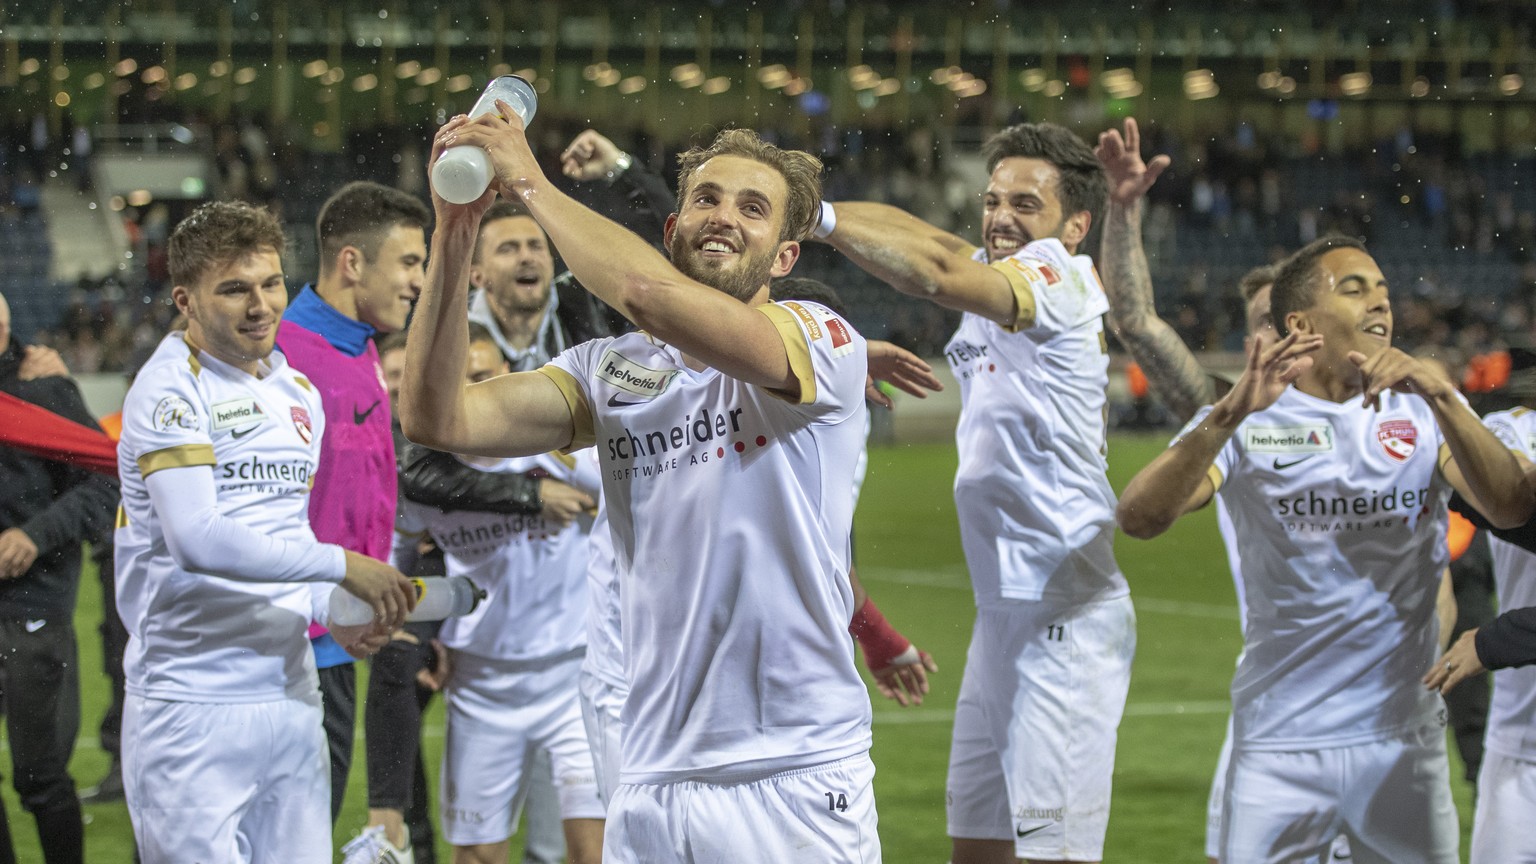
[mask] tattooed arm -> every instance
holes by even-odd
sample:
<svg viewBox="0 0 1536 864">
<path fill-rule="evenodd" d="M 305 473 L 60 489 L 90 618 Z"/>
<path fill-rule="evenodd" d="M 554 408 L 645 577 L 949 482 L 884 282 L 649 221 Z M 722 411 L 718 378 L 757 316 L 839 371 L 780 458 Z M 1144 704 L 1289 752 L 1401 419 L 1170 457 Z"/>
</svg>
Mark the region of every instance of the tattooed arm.
<svg viewBox="0 0 1536 864">
<path fill-rule="evenodd" d="M 1108 175 L 1110 189 L 1098 262 L 1110 307 L 1110 324 L 1115 334 L 1142 369 L 1154 390 L 1183 423 L 1203 405 L 1212 404 L 1218 396 L 1214 382 L 1170 325 L 1156 314 L 1149 268 L 1141 240 L 1142 197 L 1169 163 L 1168 156 L 1157 156 L 1147 165 L 1139 154 L 1139 134 L 1134 119 L 1126 119 L 1124 137 L 1114 128 L 1102 133 L 1095 152 Z"/>
</svg>

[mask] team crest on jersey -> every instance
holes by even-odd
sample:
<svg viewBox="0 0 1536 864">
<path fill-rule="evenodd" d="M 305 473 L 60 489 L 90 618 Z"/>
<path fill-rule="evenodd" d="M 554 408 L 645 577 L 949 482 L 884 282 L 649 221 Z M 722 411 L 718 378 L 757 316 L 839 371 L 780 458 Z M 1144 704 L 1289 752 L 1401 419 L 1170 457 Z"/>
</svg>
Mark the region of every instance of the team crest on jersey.
<svg viewBox="0 0 1536 864">
<path fill-rule="evenodd" d="M 1334 450 L 1333 428 L 1328 424 L 1308 424 L 1289 426 L 1258 426 L 1244 427 L 1243 448 L 1249 452 L 1288 453 L 1316 453 Z"/>
<path fill-rule="evenodd" d="M 181 397 L 173 395 L 166 397 L 159 401 L 153 413 L 155 426 L 162 431 L 173 431 L 178 429 L 196 432 L 200 427 L 200 418 L 193 406 Z"/>
<path fill-rule="evenodd" d="M 310 415 L 305 408 L 298 406 L 291 406 L 290 413 L 296 430 L 306 445 L 312 443 L 313 433 Z"/>
<path fill-rule="evenodd" d="M 1416 449 L 1417 429 L 1411 420 L 1387 420 L 1378 425 L 1377 438 L 1387 456 L 1397 462 L 1405 462 Z"/>
</svg>

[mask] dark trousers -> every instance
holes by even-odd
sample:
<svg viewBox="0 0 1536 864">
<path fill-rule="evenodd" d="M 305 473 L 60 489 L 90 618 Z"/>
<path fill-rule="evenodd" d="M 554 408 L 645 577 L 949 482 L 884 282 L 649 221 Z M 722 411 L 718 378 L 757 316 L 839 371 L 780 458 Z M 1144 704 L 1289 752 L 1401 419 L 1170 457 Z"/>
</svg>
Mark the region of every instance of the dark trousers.
<svg viewBox="0 0 1536 864">
<path fill-rule="evenodd" d="M 421 716 L 433 693 L 416 682 L 416 672 L 428 668 L 435 658 L 430 642 L 440 628 L 440 622 L 414 622 L 404 627 L 418 642 L 395 638 L 372 658 L 364 712 L 365 748 L 369 807 L 403 812 L 418 864 L 431 864 L 435 859 L 434 830 L 430 820 L 426 775 L 420 746 Z"/>
<path fill-rule="evenodd" d="M 1487 625 L 1495 616 L 1494 604 L 1495 592 L 1488 532 L 1479 530 L 1463 555 L 1450 565 L 1458 615 L 1451 639 L 1451 644 L 1468 630 Z M 1486 674 L 1466 679 L 1445 697 L 1449 721 L 1457 748 L 1465 764 L 1465 779 L 1473 785 L 1475 796 L 1476 782 L 1481 763 L 1490 701 L 1490 675 Z"/>
<path fill-rule="evenodd" d="M 81 715 L 76 639 L 70 619 L 65 616 L 55 619 L 0 619 L 0 701 L 6 721 L 12 759 L 13 784 L 24 809 L 34 815 L 46 864 L 80 864 L 83 860 L 84 833 L 81 810 L 74 783 L 67 768 L 80 727 Z M 15 861 L 3 808 L 0 804 L 0 831 L 4 831 L 0 862 Z"/>
<path fill-rule="evenodd" d="M 324 718 L 323 722 L 329 749 L 331 772 L 331 818 L 334 825 L 342 808 L 353 753 L 356 710 L 356 680 L 355 663 L 344 663 L 318 671 Z"/>
</svg>

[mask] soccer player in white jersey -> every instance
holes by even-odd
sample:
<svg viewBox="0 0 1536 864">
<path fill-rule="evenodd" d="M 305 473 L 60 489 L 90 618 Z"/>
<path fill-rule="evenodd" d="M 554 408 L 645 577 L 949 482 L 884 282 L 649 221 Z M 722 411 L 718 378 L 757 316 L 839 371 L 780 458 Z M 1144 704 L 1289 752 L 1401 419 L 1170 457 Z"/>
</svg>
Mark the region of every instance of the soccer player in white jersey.
<svg viewBox="0 0 1536 864">
<path fill-rule="evenodd" d="M 1504 668 L 1494 672 L 1494 687 L 1484 741 L 1484 758 L 1478 777 L 1478 792 L 1470 855 L 1470 864 L 1506 864 L 1536 861 L 1536 834 L 1529 830 L 1530 813 L 1536 812 L 1536 665 L 1519 668 Z M 1500 610 L 1536 606 L 1536 555 L 1497 538 L 1490 539 Z M 1518 456 L 1527 470 L 1536 458 L 1536 413 L 1524 407 L 1485 416 L 1484 424 Z M 1460 662 L 1475 672 L 1483 671 L 1474 648 L 1464 660 L 1461 653 L 1475 643 L 1475 631 L 1464 635 L 1457 646 L 1434 671 L 1432 685 L 1443 692 L 1461 680 L 1448 681 Z"/>
<path fill-rule="evenodd" d="M 1247 644 L 1233 687 L 1233 750 L 1222 829 L 1221 860 L 1235 862 L 1287 862 L 1319 856 L 1339 832 L 1348 835 L 1355 860 L 1366 862 L 1455 862 L 1458 839 L 1439 700 L 1414 685 L 1436 649 L 1435 602 L 1445 561 L 1446 500 L 1454 487 L 1499 526 L 1520 525 L 1536 507 L 1536 496 L 1514 456 L 1479 422 L 1441 370 L 1390 347 L 1392 319 L 1385 276 L 1358 240 L 1330 236 L 1305 247 L 1284 263 L 1271 290 L 1271 311 L 1281 341 L 1255 340 L 1241 379 L 1226 396 L 1197 415 L 1172 446 L 1133 478 L 1122 496 L 1117 517 L 1128 534 L 1144 538 L 1163 533 L 1177 518 L 1217 498 L 1234 525 L 1245 587 Z"/>
<path fill-rule="evenodd" d="M 962 391 L 955 498 L 978 611 L 955 719 L 947 792 L 953 862 L 1100 861 L 1107 824 L 1117 727 L 1123 712 L 1135 642 L 1134 615 L 1127 586 L 1112 556 L 1114 496 L 1106 477 L 1104 415 L 1108 363 L 1102 320 L 1107 304 L 1088 257 L 1075 255 L 1106 195 L 1105 175 L 1087 145 L 1066 129 L 1050 124 L 1024 124 L 1003 130 L 985 144 L 990 177 L 984 200 L 981 249 L 885 204 L 861 203 L 826 205 L 818 233 L 863 268 L 902 291 L 966 313 L 946 352 Z"/>
<path fill-rule="evenodd" d="M 473 613 L 447 620 L 437 638 L 448 650 L 446 681 L 447 728 L 442 769 L 441 821 L 444 838 L 455 847 L 455 861 L 467 864 L 501 864 L 507 860 L 509 839 L 519 819 L 535 748 L 549 753 L 571 863 L 597 864 L 602 858 L 603 809 L 578 700 L 578 677 L 584 652 L 590 515 L 559 526 L 538 515 L 442 510 L 405 501 L 395 547 L 395 562 L 405 570 L 424 532 L 444 551 L 448 576 L 467 576 L 489 594 Z M 501 459 L 461 457 L 480 471 L 523 474 L 537 470 L 595 496 L 599 471 L 590 451 L 573 455 L 549 454 Z M 510 371 L 495 340 L 487 329 L 472 324 L 465 377 L 472 384 Z"/>
<path fill-rule="evenodd" d="M 487 455 L 532 454 L 597 444 L 620 581 L 626 680 L 621 786 L 608 807 L 604 860 L 653 864 L 698 860 L 874 861 L 880 856 L 872 783 L 869 698 L 857 674 L 847 626 L 853 612 L 849 568 L 853 469 L 864 431 L 865 341 L 848 323 L 815 303 L 767 303 L 770 278 L 789 272 L 817 215 L 820 164 L 808 154 L 778 149 L 745 130 L 729 130 L 681 160 L 679 209 L 664 232 L 672 263 L 631 233 L 564 196 L 543 174 L 509 105 L 498 114 L 453 119 L 438 133 L 433 154 L 459 144 L 486 149 L 501 193 L 522 198 L 582 284 L 637 325 L 640 331 L 571 348 L 542 370 L 503 376 L 472 386 L 442 372 L 461 363 L 466 342 L 464 281 L 476 225 L 495 194 L 461 207 L 438 200 L 430 277 L 409 336 L 402 416 L 407 434 L 439 449 Z"/>
<path fill-rule="evenodd" d="M 267 212 L 242 204 L 218 202 L 202 206 L 176 228 L 168 243 L 173 298 L 188 327 L 167 336 L 141 370 L 125 400 L 119 462 L 124 497 L 115 535 L 117 604 L 130 636 L 125 661 L 124 780 L 140 855 L 145 861 L 330 862 L 332 855 L 329 809 L 329 774 L 314 660 L 305 633 L 336 583 L 373 605 L 380 621 L 372 627 L 343 628 L 337 638 L 354 651 L 377 650 L 415 601 L 408 581 L 386 564 L 315 540 L 305 513 L 325 422 L 318 393 L 272 349 L 285 302 L 281 225 Z"/>
</svg>

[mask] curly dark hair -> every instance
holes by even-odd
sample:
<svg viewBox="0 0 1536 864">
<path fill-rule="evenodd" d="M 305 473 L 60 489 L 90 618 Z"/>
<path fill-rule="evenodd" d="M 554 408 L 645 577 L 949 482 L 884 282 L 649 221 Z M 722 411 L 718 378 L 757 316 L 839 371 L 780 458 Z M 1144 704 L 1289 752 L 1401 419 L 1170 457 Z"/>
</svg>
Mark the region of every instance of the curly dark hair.
<svg viewBox="0 0 1536 864">
<path fill-rule="evenodd" d="M 176 226 L 168 240 L 168 267 L 174 285 L 190 288 L 211 269 L 234 262 L 251 253 L 270 249 L 280 255 L 285 251 L 286 240 L 281 224 L 269 210 L 238 201 L 215 201 L 200 206 Z"/>
<path fill-rule="evenodd" d="M 1091 223 L 1095 225 L 1108 194 L 1108 180 L 1092 149 L 1077 135 L 1064 127 L 1050 123 L 1024 123 L 1005 128 L 992 136 L 982 145 L 989 175 L 1004 159 L 1017 157 L 1040 159 L 1053 165 L 1059 172 L 1058 196 L 1062 205 L 1063 217 L 1084 211 L 1090 212 Z"/>
</svg>

